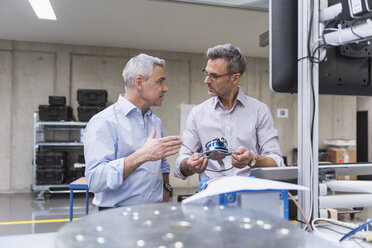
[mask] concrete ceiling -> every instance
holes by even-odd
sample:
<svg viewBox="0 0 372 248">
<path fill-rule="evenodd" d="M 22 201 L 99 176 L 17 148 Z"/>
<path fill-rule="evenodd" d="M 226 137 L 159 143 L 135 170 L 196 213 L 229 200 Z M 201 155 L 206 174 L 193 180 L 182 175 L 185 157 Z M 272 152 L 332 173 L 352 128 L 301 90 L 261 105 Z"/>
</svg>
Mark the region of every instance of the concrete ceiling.
<svg viewBox="0 0 372 248">
<path fill-rule="evenodd" d="M 136 0 L 50 0 L 57 17 L 57 21 L 43 20 L 38 19 L 27 0 L 0 0 L 0 39 L 58 43 L 118 47 L 202 53 L 209 47 L 217 44 L 230 43 L 240 47 L 246 56 L 263 57 L 268 57 L 268 48 L 259 48 L 259 35 L 268 30 L 268 12 L 234 8 L 195 4 L 177 3 L 166 1 Z"/>
</svg>

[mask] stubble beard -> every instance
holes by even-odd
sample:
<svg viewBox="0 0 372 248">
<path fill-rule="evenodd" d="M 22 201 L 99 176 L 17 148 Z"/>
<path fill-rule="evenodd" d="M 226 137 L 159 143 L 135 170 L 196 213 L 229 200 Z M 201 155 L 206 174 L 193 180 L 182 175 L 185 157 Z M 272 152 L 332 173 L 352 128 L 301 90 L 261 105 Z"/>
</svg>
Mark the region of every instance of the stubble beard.
<svg viewBox="0 0 372 248">
<path fill-rule="evenodd" d="M 208 95 L 211 96 L 216 96 L 216 93 L 214 89 L 213 88 L 209 88 L 208 86 Z"/>
</svg>

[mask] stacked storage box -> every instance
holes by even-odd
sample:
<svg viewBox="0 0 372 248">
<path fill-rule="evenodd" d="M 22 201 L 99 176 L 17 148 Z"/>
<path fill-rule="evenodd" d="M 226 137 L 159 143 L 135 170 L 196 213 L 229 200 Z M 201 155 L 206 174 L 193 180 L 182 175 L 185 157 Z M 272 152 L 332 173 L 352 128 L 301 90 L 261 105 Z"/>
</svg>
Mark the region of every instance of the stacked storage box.
<svg viewBox="0 0 372 248">
<path fill-rule="evenodd" d="M 323 143 L 328 146 L 327 150 L 329 155 L 329 161 L 332 163 L 356 163 L 356 142 L 355 140 L 339 139 L 325 139 L 324 138 Z M 351 176 L 338 176 L 337 179 L 340 180 L 356 180 L 358 176 L 354 175 L 349 175 Z"/>
<path fill-rule="evenodd" d="M 84 156 L 85 155 L 82 154 L 78 155 L 78 162 L 74 164 L 74 166 L 76 174 L 76 178 L 84 177 L 85 175 L 85 161 Z"/>
<path fill-rule="evenodd" d="M 77 154 L 77 161 L 72 164 L 74 165 L 67 168 L 66 167 L 65 174 L 64 183 L 66 183 L 68 184 L 75 180 L 85 176 L 85 163 L 84 154 Z M 70 156 L 70 162 L 75 159 L 73 159 L 72 160 Z"/>
<path fill-rule="evenodd" d="M 87 122 L 92 116 L 106 108 L 107 96 L 107 91 L 105 90 L 87 89 L 78 89 L 77 94 L 77 99 L 79 104 L 78 109 L 78 117 L 79 121 L 83 122 Z"/>
<path fill-rule="evenodd" d="M 37 167 L 37 176 L 36 180 L 38 185 L 61 184 L 63 183 L 64 177 L 65 167 L 67 163 L 67 152 L 63 151 L 41 151 L 37 153 L 36 161 Z"/>
<path fill-rule="evenodd" d="M 39 119 L 42 121 L 68 121 L 72 120 L 72 107 L 64 105 L 66 104 L 66 98 L 63 96 L 49 96 L 49 105 L 39 105 Z"/>
</svg>

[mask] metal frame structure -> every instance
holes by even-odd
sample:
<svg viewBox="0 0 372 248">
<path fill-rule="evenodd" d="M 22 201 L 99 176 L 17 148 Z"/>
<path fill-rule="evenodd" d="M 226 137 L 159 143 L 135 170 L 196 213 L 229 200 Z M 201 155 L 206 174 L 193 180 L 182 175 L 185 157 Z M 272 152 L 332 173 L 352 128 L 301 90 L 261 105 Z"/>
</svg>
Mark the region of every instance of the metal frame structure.
<svg viewBox="0 0 372 248">
<path fill-rule="evenodd" d="M 37 173 L 36 156 L 36 152 L 40 146 L 47 147 L 73 147 L 81 149 L 83 148 L 83 143 L 79 142 L 45 142 L 45 129 L 48 125 L 49 127 L 53 126 L 57 130 L 75 130 L 79 128 L 85 128 L 87 122 L 61 121 L 39 121 L 38 112 L 34 112 L 34 119 L 33 150 L 33 165 L 32 191 L 38 191 L 37 199 L 44 199 L 44 192 L 57 193 L 69 193 L 69 184 L 47 185 L 37 185 Z M 54 188 L 58 191 L 51 191 L 50 188 Z"/>
<path fill-rule="evenodd" d="M 304 0 L 298 2 L 298 93 L 298 164 L 299 168 L 298 173 L 298 184 L 308 187 L 311 191 L 300 191 L 298 197 L 299 202 L 305 214 L 308 218 L 312 216 L 315 218 L 319 216 L 318 207 L 318 120 L 319 74 L 318 65 L 312 64 L 309 58 L 313 54 L 308 54 L 308 38 L 311 45 L 319 38 L 319 30 L 318 26 L 319 20 L 319 4 L 318 0 Z M 313 10 L 312 28 L 309 30 L 312 12 Z M 306 57 L 308 59 L 300 59 Z M 313 125 L 313 133 L 311 131 Z M 312 89 L 312 82 L 313 84 L 313 92 Z"/>
</svg>

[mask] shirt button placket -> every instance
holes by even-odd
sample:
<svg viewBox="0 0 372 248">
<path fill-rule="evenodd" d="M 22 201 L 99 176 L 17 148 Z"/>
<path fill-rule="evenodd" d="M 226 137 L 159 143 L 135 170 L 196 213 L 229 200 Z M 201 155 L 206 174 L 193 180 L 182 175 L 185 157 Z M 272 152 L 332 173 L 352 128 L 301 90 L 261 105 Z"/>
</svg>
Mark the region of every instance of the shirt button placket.
<svg viewBox="0 0 372 248">
<path fill-rule="evenodd" d="M 227 141 L 229 145 L 231 141 L 231 134 L 230 136 L 231 131 L 231 127 L 230 123 L 231 123 L 230 119 L 231 117 L 230 113 L 227 113 L 225 127 L 226 127 L 225 130 L 225 138 Z"/>
</svg>

